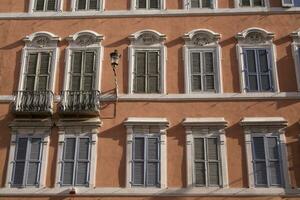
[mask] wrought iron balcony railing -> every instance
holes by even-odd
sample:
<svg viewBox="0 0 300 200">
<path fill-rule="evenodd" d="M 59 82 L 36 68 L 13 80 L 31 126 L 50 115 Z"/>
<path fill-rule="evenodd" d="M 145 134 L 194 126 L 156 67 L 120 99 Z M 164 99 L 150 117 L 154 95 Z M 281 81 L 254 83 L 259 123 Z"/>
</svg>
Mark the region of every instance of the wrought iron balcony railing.
<svg viewBox="0 0 300 200">
<path fill-rule="evenodd" d="M 61 96 L 61 102 L 60 109 L 62 112 L 71 113 L 89 113 L 98 112 L 100 108 L 100 91 L 95 90 L 87 91 L 72 91 L 68 90 L 66 91 L 62 91 Z"/>
<path fill-rule="evenodd" d="M 52 113 L 52 109 L 53 99 L 54 96 L 52 91 L 18 91 L 14 93 L 15 98 L 14 101 L 14 111 L 17 113 L 32 113 L 30 114 Z"/>
</svg>

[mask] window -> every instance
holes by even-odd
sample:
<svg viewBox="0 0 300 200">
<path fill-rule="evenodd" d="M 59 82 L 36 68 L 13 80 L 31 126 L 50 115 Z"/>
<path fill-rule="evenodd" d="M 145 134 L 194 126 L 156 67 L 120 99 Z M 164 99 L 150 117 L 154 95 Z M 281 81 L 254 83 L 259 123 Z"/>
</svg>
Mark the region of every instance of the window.
<svg viewBox="0 0 300 200">
<path fill-rule="evenodd" d="M 102 5 L 100 4 L 102 4 L 102 0 L 73 0 L 73 5 L 74 3 L 73 7 L 76 8 L 72 10 L 76 10 L 81 11 L 96 10 L 100 10 Z"/>
<path fill-rule="evenodd" d="M 6 181 L 6 187 L 22 188 L 27 187 L 34 187 L 41 188 L 45 187 L 46 180 L 47 164 L 47 157 L 49 146 L 49 137 L 53 123 L 51 120 L 31 119 L 16 119 L 8 125 L 12 128 L 9 158 Z"/>
<path fill-rule="evenodd" d="M 132 117 L 127 119 L 124 123 L 126 127 L 127 131 L 127 146 L 126 169 L 126 187 L 151 187 L 166 188 L 167 184 L 166 175 L 167 175 L 166 168 L 166 129 L 169 123 L 165 118 L 136 118 Z"/>
<path fill-rule="evenodd" d="M 185 71 L 185 87 L 186 93 L 212 92 L 218 93 L 222 91 L 222 86 L 220 77 L 221 71 L 220 67 L 221 65 L 220 52 L 220 48 L 218 44 L 218 40 L 220 39 L 220 34 L 215 33 L 211 31 L 204 29 L 197 29 L 199 30 L 194 30 L 184 35 L 185 45 L 183 49 L 184 53 Z"/>
<path fill-rule="evenodd" d="M 224 130 L 227 126 L 227 122 L 222 118 L 186 118 L 183 122 L 186 131 L 187 171 L 187 177 L 188 187 L 228 187 L 228 181 L 226 146 L 226 139 Z"/>
<path fill-rule="evenodd" d="M 70 185 L 73 186 L 84 186 L 88 185 L 88 177 L 89 179 L 88 173 L 90 165 L 90 138 L 88 137 L 66 137 L 65 139 L 64 146 L 64 150 L 62 164 L 62 174 L 61 185 L 66 186 Z"/>
<path fill-rule="evenodd" d="M 16 99 L 14 109 L 18 112 L 25 112 L 42 113 L 40 112 L 50 113 L 52 112 L 53 94 L 54 83 L 55 77 L 55 73 L 58 57 L 58 53 L 57 42 L 61 39 L 56 36 L 50 33 L 46 32 L 38 32 L 28 36 L 24 39 L 25 43 L 25 47 L 23 49 L 23 53 L 20 77 L 18 90 L 15 95 L 16 95 Z"/>
<path fill-rule="evenodd" d="M 290 34 L 291 38 L 292 36 L 293 41 L 291 47 L 292 45 L 292 52 L 294 60 L 295 66 L 296 77 L 297 79 L 298 91 L 300 91 L 300 30 L 298 30 Z"/>
<path fill-rule="evenodd" d="M 65 73 L 64 88 L 62 93 L 62 97 L 61 112 L 98 112 L 100 104 L 99 105 L 100 87 L 101 68 L 102 54 L 102 47 L 100 43 L 103 39 L 103 36 L 96 33 L 92 31 L 83 31 L 69 37 L 69 46 L 66 52 L 66 64 Z"/>
<path fill-rule="evenodd" d="M 249 28 L 240 33 L 236 36 L 238 40 L 237 50 L 240 68 L 240 75 L 241 87 L 243 92 L 279 92 L 277 70 L 275 55 L 275 49 L 272 39 L 273 41 L 274 34 L 262 29 L 258 28 Z"/>
<path fill-rule="evenodd" d="M 247 159 L 249 182 L 249 187 L 289 187 L 288 177 L 287 162 L 287 155 L 285 143 L 285 138 L 283 129 L 287 124 L 286 120 L 280 117 L 264 117 L 254 118 L 248 117 L 250 118 L 245 118 L 241 121 L 241 125 L 244 127 Z"/>
<path fill-rule="evenodd" d="M 212 8 L 213 6 L 213 2 L 214 4 L 213 0 L 190 0 L 190 8 Z"/>
<path fill-rule="evenodd" d="M 264 0 L 240 0 L 240 6 L 243 7 L 261 7 L 265 6 Z"/>
<path fill-rule="evenodd" d="M 129 93 L 140 93 L 138 94 L 147 93 L 165 93 L 165 72 L 166 52 L 164 44 L 165 36 L 155 31 L 149 30 L 140 31 L 130 36 L 131 42 L 129 49 Z"/>
<path fill-rule="evenodd" d="M 61 10 L 62 8 L 62 0 L 30 0 L 30 4 L 29 9 L 30 12 L 34 11 L 39 12 L 56 11 Z"/>
<path fill-rule="evenodd" d="M 57 162 L 58 164 L 56 174 L 56 187 L 72 186 L 81 187 L 94 187 L 95 185 L 96 159 L 97 161 L 97 141 L 99 130 L 100 125 L 101 127 L 101 122 L 99 118 L 95 117 L 96 118 L 82 119 L 72 119 L 66 120 L 62 119 L 57 123 L 59 130 L 59 141 Z"/>
<path fill-rule="evenodd" d="M 300 7 L 300 0 L 282 0 L 282 6 L 285 7 Z"/>
<path fill-rule="evenodd" d="M 136 0 L 136 8 L 139 9 L 161 9 L 161 1 L 164 1 L 162 0 Z"/>
</svg>

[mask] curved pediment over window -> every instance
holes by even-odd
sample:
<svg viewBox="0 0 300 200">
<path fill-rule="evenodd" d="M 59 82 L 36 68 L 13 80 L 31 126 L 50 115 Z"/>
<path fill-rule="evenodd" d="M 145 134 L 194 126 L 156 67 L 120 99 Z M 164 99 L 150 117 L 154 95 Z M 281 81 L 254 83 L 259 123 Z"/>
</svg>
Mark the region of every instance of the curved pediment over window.
<svg viewBox="0 0 300 200">
<path fill-rule="evenodd" d="M 166 35 L 164 34 L 162 34 L 154 30 L 150 30 L 149 29 L 145 30 L 139 31 L 129 36 L 129 38 L 131 42 L 131 44 L 136 45 L 150 45 L 159 44 L 163 44 L 166 39 Z"/>
<path fill-rule="evenodd" d="M 26 46 L 38 48 L 50 47 L 57 46 L 58 41 L 60 41 L 60 38 L 57 36 L 49 32 L 43 31 L 41 32 L 37 32 L 27 36 L 22 40 L 25 42 Z"/>
<path fill-rule="evenodd" d="M 293 41 L 298 42 L 296 43 L 300 43 L 300 29 L 298 29 L 298 30 L 291 33 L 290 36 L 292 37 Z"/>
<path fill-rule="evenodd" d="M 201 46 L 213 45 L 218 43 L 221 37 L 221 35 L 210 30 L 206 29 L 198 29 L 191 31 L 183 36 L 183 40 L 184 39 L 186 44 L 188 45 Z"/>
<path fill-rule="evenodd" d="M 239 43 L 256 44 L 263 44 L 272 42 L 273 38 L 274 38 L 274 34 L 273 32 L 269 32 L 261 28 L 258 28 L 254 27 L 245 30 L 237 34 L 236 37 L 239 42 Z"/>
<path fill-rule="evenodd" d="M 75 35 L 71 35 L 66 39 L 68 40 L 70 44 L 77 46 L 85 47 L 90 46 L 95 46 L 99 45 L 99 44 L 104 38 L 104 36 L 93 31 L 85 30 L 86 31 L 81 31 L 74 34 Z"/>
</svg>

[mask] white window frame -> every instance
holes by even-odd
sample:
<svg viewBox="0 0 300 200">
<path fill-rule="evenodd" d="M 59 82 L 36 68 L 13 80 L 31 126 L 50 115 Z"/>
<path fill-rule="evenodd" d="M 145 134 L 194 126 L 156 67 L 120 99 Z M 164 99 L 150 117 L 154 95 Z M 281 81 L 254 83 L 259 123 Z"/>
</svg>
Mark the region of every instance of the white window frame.
<svg viewBox="0 0 300 200">
<path fill-rule="evenodd" d="M 144 118 L 128 117 L 124 122 L 126 129 L 127 134 L 126 153 L 126 188 L 137 188 L 131 184 L 132 174 L 132 164 L 133 146 L 132 148 L 133 142 L 133 138 L 137 133 L 142 135 L 147 134 L 155 133 L 155 135 L 160 136 L 160 188 L 167 188 L 167 140 L 166 131 L 169 125 L 168 119 L 164 118 Z"/>
<path fill-rule="evenodd" d="M 52 12 L 62 12 L 63 6 L 63 1 L 65 0 L 57 0 L 57 2 L 56 9 L 52 11 L 53 10 L 40 11 L 36 11 L 35 9 L 36 1 L 38 0 L 30 0 L 29 5 L 29 13 L 38 12 L 36 13 Z"/>
<path fill-rule="evenodd" d="M 129 49 L 128 54 L 128 60 L 129 64 L 128 73 L 128 94 L 133 94 L 134 92 L 134 78 L 135 58 L 135 52 L 138 51 L 159 51 L 160 53 L 159 66 L 160 64 L 160 94 L 166 94 L 166 71 L 167 51 L 166 47 L 164 44 L 166 37 L 165 35 L 160 33 L 156 31 L 147 29 L 148 30 L 145 30 L 139 31 L 133 34 L 129 37 L 131 43 L 128 48 Z M 148 93 L 138 93 L 141 94 L 150 94 Z"/>
<path fill-rule="evenodd" d="M 71 0 L 71 11 L 76 12 L 94 12 L 92 11 L 97 12 L 102 11 L 104 10 L 105 2 L 107 0 L 98 0 L 99 2 L 99 8 L 95 10 L 94 9 L 92 10 L 87 9 L 87 8 L 84 10 L 78 10 L 77 8 L 78 0 Z"/>
<path fill-rule="evenodd" d="M 194 10 L 201 9 L 199 10 L 204 9 L 217 9 L 218 7 L 218 0 L 212 0 L 212 4 L 211 8 L 201 8 L 203 7 L 197 8 L 192 8 L 191 5 L 191 0 L 182 0 L 182 4 L 184 8 L 184 9 L 189 10 L 189 9 Z"/>
<path fill-rule="evenodd" d="M 78 119 L 62 119 L 58 121 L 57 125 L 59 129 L 58 147 L 57 158 L 57 163 L 55 183 L 55 187 L 60 187 L 67 188 L 71 189 L 75 187 L 78 188 L 82 187 L 84 188 L 88 187 L 89 188 L 94 188 L 96 183 L 96 179 L 97 157 L 97 149 L 99 129 L 102 125 L 101 119 L 97 118 L 93 118 L 85 119 L 86 118 Z M 61 185 L 62 169 L 62 163 L 64 151 L 64 147 L 65 139 L 72 137 L 90 137 L 90 162 L 88 178 L 89 182 L 88 186 L 75 186 Z"/>
<path fill-rule="evenodd" d="M 295 6 L 294 5 L 294 0 L 290 0 L 293 2 L 289 3 L 285 3 L 284 0 L 280 0 L 282 1 L 282 7 L 286 7 L 287 8 Z"/>
<path fill-rule="evenodd" d="M 191 52 L 196 51 L 194 52 L 203 51 L 210 51 L 214 52 L 214 66 L 216 71 L 215 78 L 215 89 L 216 89 L 215 93 L 223 93 L 222 69 L 221 64 L 222 56 L 221 52 L 221 48 L 219 42 L 221 35 L 210 30 L 204 29 L 198 29 L 191 31 L 183 36 L 184 41 L 185 39 L 185 44 L 183 47 L 184 70 L 185 93 L 213 93 L 215 92 L 203 91 L 192 91 L 191 78 L 191 60 L 190 56 Z"/>
<path fill-rule="evenodd" d="M 295 65 L 295 69 L 297 81 L 297 88 L 299 93 L 300 91 L 300 56 L 299 52 L 300 48 L 300 29 L 299 29 L 296 31 L 291 33 L 290 36 L 292 37 L 293 41 L 291 45 L 293 58 L 294 60 Z"/>
<path fill-rule="evenodd" d="M 253 0 L 250 0 L 250 6 L 241 6 L 241 0 L 234 0 L 235 6 L 235 8 L 252 9 L 251 10 L 255 9 L 268 8 L 270 7 L 270 0 L 263 0 L 264 5 L 262 6 L 253 6 L 252 3 L 253 5 Z"/>
<path fill-rule="evenodd" d="M 144 9 L 145 8 L 138 8 L 137 5 L 137 1 L 139 0 L 131 0 L 131 10 L 137 10 L 137 11 L 139 10 L 144 12 L 146 10 L 150 11 L 165 10 L 166 8 L 166 0 L 160 0 L 160 8 L 156 9 L 152 9 L 148 8 Z"/>
<path fill-rule="evenodd" d="M 96 53 L 95 71 L 95 75 L 94 86 L 95 86 L 94 90 L 99 90 L 100 92 L 101 87 L 101 83 L 102 67 L 102 63 L 103 59 L 104 49 L 102 46 L 101 42 L 104 38 L 104 36 L 92 31 L 87 30 L 85 31 L 78 32 L 73 35 L 69 36 L 67 39 L 69 43 L 69 45 L 66 49 L 65 60 L 66 61 L 65 65 L 64 82 L 63 89 L 64 91 L 69 90 L 70 86 L 71 75 L 72 69 L 71 70 L 72 60 L 72 52 L 75 51 L 89 50 L 97 52 Z"/>
<path fill-rule="evenodd" d="M 252 137 L 255 136 L 262 136 L 275 135 L 278 137 L 280 144 L 281 163 L 282 175 L 283 179 L 282 180 L 282 187 L 287 189 L 291 187 L 290 186 L 288 171 L 288 165 L 287 154 L 286 143 L 285 132 L 284 128 L 287 126 L 287 122 L 284 118 L 280 117 L 246 117 L 241 120 L 240 125 L 244 128 L 246 156 L 247 164 L 248 180 L 248 184 L 249 188 L 256 188 L 255 183 L 254 171 L 253 166 L 253 160 Z M 271 189 L 277 187 L 265 187 Z"/>
<path fill-rule="evenodd" d="M 224 118 L 185 118 L 182 123 L 185 128 L 186 138 L 186 156 L 187 160 L 186 164 L 187 168 L 187 187 L 195 187 L 194 161 L 194 138 L 201 138 L 214 137 L 218 139 L 219 150 L 220 160 L 221 169 L 219 174 L 220 176 L 220 188 L 228 188 L 229 186 L 228 178 L 227 155 L 226 138 L 225 133 L 225 129 L 228 123 Z M 206 190 L 213 187 L 197 187 L 197 189 Z"/>
<path fill-rule="evenodd" d="M 238 40 L 238 44 L 236 46 L 237 57 L 239 66 L 240 84 L 240 89 L 242 93 L 249 93 L 253 94 L 258 93 L 276 93 L 280 92 L 279 87 L 277 67 L 276 57 L 276 47 L 273 42 L 274 34 L 263 29 L 261 28 L 253 27 L 245 30 L 241 32 L 236 35 L 236 39 Z M 261 92 L 248 92 L 247 90 L 247 86 L 245 78 L 245 74 L 244 55 L 243 50 L 249 48 L 260 49 L 266 49 L 270 51 L 270 59 L 272 70 L 273 84 L 274 88 L 273 91 Z"/>
<path fill-rule="evenodd" d="M 11 131 L 11 137 L 9 155 L 8 162 L 8 166 L 6 178 L 5 187 L 9 188 L 13 187 L 12 183 L 14 164 L 15 157 L 18 137 L 29 137 L 27 136 L 35 137 L 39 137 L 42 139 L 41 150 L 40 148 L 42 158 L 41 159 L 39 174 L 39 182 L 38 186 L 28 186 L 26 187 L 43 188 L 46 186 L 46 180 L 48 163 L 49 143 L 50 138 L 51 130 L 53 123 L 50 119 L 45 120 L 35 119 L 37 120 L 28 119 L 24 119 L 20 120 L 16 119 L 11 123 L 9 124 Z"/>
</svg>

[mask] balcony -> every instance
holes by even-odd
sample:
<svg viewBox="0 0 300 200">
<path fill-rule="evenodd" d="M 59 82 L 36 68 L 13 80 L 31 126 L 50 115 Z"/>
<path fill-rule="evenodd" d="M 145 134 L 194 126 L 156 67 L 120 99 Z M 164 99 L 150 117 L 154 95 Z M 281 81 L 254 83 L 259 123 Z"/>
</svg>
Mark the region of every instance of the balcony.
<svg viewBox="0 0 300 200">
<path fill-rule="evenodd" d="M 40 115 L 47 114 L 52 114 L 52 110 L 53 98 L 54 96 L 52 91 L 18 91 L 14 93 L 14 98 L 15 96 L 14 102 L 13 109 L 16 114 L 35 114 Z"/>
<path fill-rule="evenodd" d="M 100 91 L 96 90 L 86 91 L 72 91 L 68 90 L 66 91 L 62 91 L 61 96 L 61 101 L 60 110 L 62 113 L 69 114 L 98 114 L 98 113 L 100 109 Z"/>
</svg>

